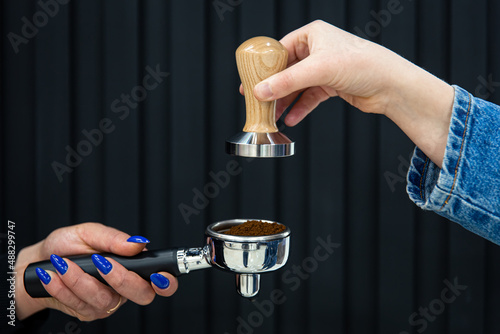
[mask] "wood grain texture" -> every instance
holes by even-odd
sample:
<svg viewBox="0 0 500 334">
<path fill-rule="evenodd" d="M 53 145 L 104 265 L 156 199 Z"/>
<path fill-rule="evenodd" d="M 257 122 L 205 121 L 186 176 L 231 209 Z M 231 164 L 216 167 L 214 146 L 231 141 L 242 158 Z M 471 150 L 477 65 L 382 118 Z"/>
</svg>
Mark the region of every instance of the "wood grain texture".
<svg viewBox="0 0 500 334">
<path fill-rule="evenodd" d="M 245 92 L 246 112 L 246 123 L 243 130 L 245 132 L 270 133 L 279 132 L 276 126 L 275 113 L 275 101 L 265 102 L 261 102 L 254 97 L 253 92 L 255 85 L 261 81 L 281 71 L 286 68 L 288 54 L 285 48 L 277 41 L 271 38 L 259 36 L 249 39 L 240 45 L 236 51 L 236 58 L 238 70 L 243 86 Z"/>
</svg>

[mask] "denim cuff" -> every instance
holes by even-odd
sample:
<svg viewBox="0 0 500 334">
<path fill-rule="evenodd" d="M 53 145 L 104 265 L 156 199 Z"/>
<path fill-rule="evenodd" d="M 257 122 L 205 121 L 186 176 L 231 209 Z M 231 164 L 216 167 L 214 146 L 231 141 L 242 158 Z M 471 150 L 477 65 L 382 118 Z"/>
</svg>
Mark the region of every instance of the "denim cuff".
<svg viewBox="0 0 500 334">
<path fill-rule="evenodd" d="M 499 185 L 498 158 L 499 144 L 491 134 L 498 130 L 494 128 L 500 119 L 499 107 L 482 100 L 472 97 L 468 92 L 457 86 L 453 86 L 455 90 L 455 98 L 446 147 L 443 161 L 442 170 L 435 164 L 416 146 L 407 177 L 407 191 L 411 200 L 423 209 L 433 211 L 461 225 L 465 228 L 495 243 L 500 244 L 500 214 L 498 197 L 491 201 L 496 192 L 490 188 Z"/>
</svg>

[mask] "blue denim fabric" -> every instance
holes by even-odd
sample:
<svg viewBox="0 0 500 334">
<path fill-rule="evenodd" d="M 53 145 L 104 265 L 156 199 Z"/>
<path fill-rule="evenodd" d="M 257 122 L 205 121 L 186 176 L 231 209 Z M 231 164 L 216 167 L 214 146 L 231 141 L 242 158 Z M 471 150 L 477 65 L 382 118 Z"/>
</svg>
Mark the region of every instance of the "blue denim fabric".
<svg viewBox="0 0 500 334">
<path fill-rule="evenodd" d="M 454 105 L 442 169 L 437 166 L 417 147 L 414 152 L 407 177 L 407 191 L 411 200 L 423 209 L 433 211 L 461 225 L 465 228 L 495 243 L 500 245 L 500 107 L 496 105 L 474 97 L 460 87 L 455 86 L 455 96 Z"/>
</svg>

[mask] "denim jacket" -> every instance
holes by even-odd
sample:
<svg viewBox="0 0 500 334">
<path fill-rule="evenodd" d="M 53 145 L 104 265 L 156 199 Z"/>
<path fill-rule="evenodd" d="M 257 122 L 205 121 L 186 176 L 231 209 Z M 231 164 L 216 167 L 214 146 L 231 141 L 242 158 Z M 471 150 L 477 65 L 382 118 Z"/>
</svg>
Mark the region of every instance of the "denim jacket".
<svg viewBox="0 0 500 334">
<path fill-rule="evenodd" d="M 500 245 L 500 107 L 496 105 L 475 97 L 459 87 L 455 86 L 455 98 L 442 169 L 437 166 L 416 146 L 407 177 L 407 191 L 411 200 L 423 209 L 434 211 L 442 216 L 460 224 L 465 228 L 495 243 Z"/>
</svg>

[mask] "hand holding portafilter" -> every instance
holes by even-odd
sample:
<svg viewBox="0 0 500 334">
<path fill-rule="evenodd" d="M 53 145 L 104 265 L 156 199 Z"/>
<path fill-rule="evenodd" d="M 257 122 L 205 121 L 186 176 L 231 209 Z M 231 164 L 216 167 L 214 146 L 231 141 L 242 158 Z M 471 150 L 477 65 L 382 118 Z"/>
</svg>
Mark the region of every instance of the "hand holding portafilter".
<svg viewBox="0 0 500 334">
<path fill-rule="evenodd" d="M 245 94 L 246 110 L 246 121 L 243 131 L 230 138 L 226 142 L 226 153 L 237 156 L 254 157 L 283 157 L 293 155 L 295 150 L 293 141 L 277 130 L 275 116 L 276 101 L 260 101 L 255 98 L 253 91 L 256 84 L 265 79 L 285 69 L 287 64 L 288 53 L 281 43 L 269 37 L 254 37 L 241 44 L 236 51 L 236 59 L 238 70 Z"/>
<path fill-rule="evenodd" d="M 282 233 L 263 236 L 235 236 L 222 233 L 233 226 L 244 223 L 248 219 L 233 219 L 212 224 L 207 227 L 205 234 L 206 243 L 204 247 L 192 248 L 176 248 L 164 250 L 147 251 L 131 257 L 118 256 L 114 254 L 100 254 L 106 257 L 112 258 L 129 270 L 135 272 L 144 279 L 149 280 L 151 273 L 166 271 L 175 276 L 189 273 L 190 271 L 214 267 L 235 273 L 237 290 L 243 297 L 253 297 L 258 293 L 261 273 L 277 270 L 285 264 L 288 258 L 290 238 L 290 231 L 287 227 Z M 30 264 L 26 269 L 24 275 L 25 288 L 29 295 L 35 298 L 40 297 L 50 297 L 36 274 L 36 268 L 39 267 L 45 270 L 54 270 L 50 260 Z M 96 278 L 101 282 L 106 283 L 94 265 L 89 255 L 68 258 L 79 266 L 88 274 Z M 273 222 L 262 220 L 269 223 Z"/>
</svg>

